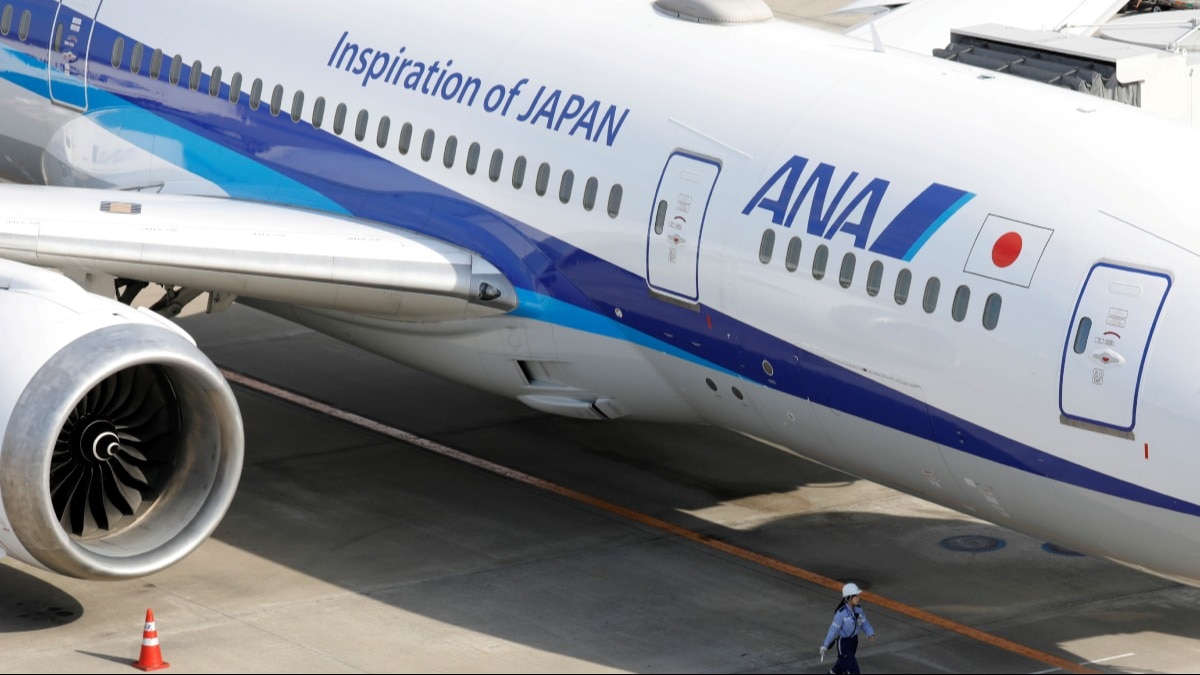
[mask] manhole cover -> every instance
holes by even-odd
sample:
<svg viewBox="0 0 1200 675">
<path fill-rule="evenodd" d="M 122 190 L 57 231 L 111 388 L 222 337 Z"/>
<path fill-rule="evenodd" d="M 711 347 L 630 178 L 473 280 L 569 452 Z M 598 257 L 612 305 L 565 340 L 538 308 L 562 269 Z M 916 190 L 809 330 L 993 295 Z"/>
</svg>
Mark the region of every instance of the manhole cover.
<svg viewBox="0 0 1200 675">
<path fill-rule="evenodd" d="M 1007 544 L 1004 540 L 992 537 L 979 535 L 964 535 L 946 538 L 940 541 L 940 545 L 948 550 L 964 552 L 987 552 L 1001 549 Z"/>
</svg>

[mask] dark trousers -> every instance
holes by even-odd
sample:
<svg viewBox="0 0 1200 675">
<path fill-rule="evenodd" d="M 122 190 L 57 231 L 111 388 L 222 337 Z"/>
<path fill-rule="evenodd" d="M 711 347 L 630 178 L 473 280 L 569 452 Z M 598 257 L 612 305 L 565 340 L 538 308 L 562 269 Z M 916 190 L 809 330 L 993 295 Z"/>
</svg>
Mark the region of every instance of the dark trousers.
<svg viewBox="0 0 1200 675">
<path fill-rule="evenodd" d="M 835 642 L 838 657 L 835 666 L 828 672 L 838 674 L 859 675 L 860 671 L 856 658 L 856 654 L 858 643 L 858 634 L 845 638 L 838 638 Z"/>
</svg>

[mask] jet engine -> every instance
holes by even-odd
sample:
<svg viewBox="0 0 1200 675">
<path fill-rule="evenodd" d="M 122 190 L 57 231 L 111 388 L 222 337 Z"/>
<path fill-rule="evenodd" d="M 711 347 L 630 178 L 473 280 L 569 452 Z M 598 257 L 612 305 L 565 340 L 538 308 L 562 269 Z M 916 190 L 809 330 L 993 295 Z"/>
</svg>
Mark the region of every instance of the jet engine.
<svg viewBox="0 0 1200 675">
<path fill-rule="evenodd" d="M 181 560 L 213 533 L 232 500 L 241 472 L 244 442 L 241 415 L 227 381 L 184 331 L 160 316 L 88 293 L 58 273 L 0 259 L 0 548 L 16 559 L 60 574 L 87 579 L 121 579 L 149 575 Z"/>
</svg>

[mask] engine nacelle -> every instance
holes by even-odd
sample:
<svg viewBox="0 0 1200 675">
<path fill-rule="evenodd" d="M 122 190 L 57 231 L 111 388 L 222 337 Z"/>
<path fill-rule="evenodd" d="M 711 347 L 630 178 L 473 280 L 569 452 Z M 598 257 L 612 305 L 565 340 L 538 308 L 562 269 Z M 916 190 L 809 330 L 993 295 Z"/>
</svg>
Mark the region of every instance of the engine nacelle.
<svg viewBox="0 0 1200 675">
<path fill-rule="evenodd" d="M 243 462 L 243 426 L 235 397 L 221 373 L 181 329 L 160 317 L 87 292 L 56 273 L 0 259 L 0 547 L 16 559 L 68 576 L 91 579 L 120 579 L 149 575 L 181 560 L 212 534 L 232 501 Z"/>
</svg>

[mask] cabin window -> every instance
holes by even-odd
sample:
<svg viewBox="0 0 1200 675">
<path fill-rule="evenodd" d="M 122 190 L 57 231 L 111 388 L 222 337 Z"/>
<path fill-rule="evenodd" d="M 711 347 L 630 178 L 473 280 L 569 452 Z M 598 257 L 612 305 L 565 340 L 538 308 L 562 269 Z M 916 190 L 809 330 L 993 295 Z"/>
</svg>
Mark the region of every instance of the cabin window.
<svg viewBox="0 0 1200 675">
<path fill-rule="evenodd" d="M 13 14 L 13 7 L 11 4 L 7 4 L 4 8 L 2 15 L 0 15 L 0 35 L 6 36 L 10 33 Z"/>
<path fill-rule="evenodd" d="M 215 97 L 219 95 L 222 81 L 222 69 L 218 66 L 213 68 L 210 78 L 208 92 L 211 97 Z"/>
<path fill-rule="evenodd" d="M 499 149 L 495 149 L 492 155 L 489 167 L 489 179 L 493 182 L 497 182 L 501 175 L 503 163 L 503 151 Z"/>
<path fill-rule="evenodd" d="M 197 60 L 192 63 L 188 86 L 191 91 L 198 91 L 202 75 L 202 65 L 201 61 Z"/>
<path fill-rule="evenodd" d="M 113 68 L 120 68 L 123 62 L 124 42 L 124 37 L 117 37 L 114 42 L 111 60 L 111 64 Z M 61 35 L 62 25 L 60 24 L 56 32 L 56 46 Z"/>
<path fill-rule="evenodd" d="M 956 291 L 953 300 L 951 310 L 951 315 L 954 320 L 960 322 L 964 320 L 968 310 L 970 295 L 970 289 L 965 285 L 960 285 Z"/>
<path fill-rule="evenodd" d="M 448 169 L 453 167 L 456 155 L 457 147 L 457 139 L 455 135 L 450 135 L 447 138 L 443 154 L 443 166 Z"/>
<path fill-rule="evenodd" d="M 758 257 L 761 263 L 765 265 L 770 263 L 772 258 L 775 241 L 775 231 L 772 229 L 766 229 L 763 233 L 760 243 Z M 661 207 L 666 205 L 666 200 L 659 203 Z"/>
<path fill-rule="evenodd" d="M 130 66 L 130 72 L 134 74 L 140 74 L 143 65 L 144 53 L 144 45 L 140 42 L 135 44 L 132 50 Z"/>
<path fill-rule="evenodd" d="M 856 262 L 856 256 L 852 253 L 846 253 L 843 258 L 839 273 L 839 285 L 843 288 L 849 288 L 852 283 Z"/>
<path fill-rule="evenodd" d="M 340 136 L 344 130 L 348 109 L 345 103 L 339 103 L 335 108 L 333 129 L 334 133 Z"/>
<path fill-rule="evenodd" d="M 897 276 L 896 286 L 894 292 L 894 296 L 895 302 L 899 305 L 905 305 L 909 296 L 912 278 L 911 270 L 906 269 L 902 269 Z"/>
<path fill-rule="evenodd" d="M 940 289 L 940 280 L 936 277 L 931 277 L 927 282 L 923 296 L 922 302 L 922 306 L 925 312 L 930 314 L 934 312 L 937 306 Z"/>
<path fill-rule="evenodd" d="M 365 109 L 361 109 L 357 116 L 354 135 L 356 140 L 362 142 L 365 138 L 369 122 L 369 112 Z"/>
<path fill-rule="evenodd" d="M 298 89 L 294 94 L 290 112 L 290 116 L 293 122 L 299 122 L 302 116 L 304 101 L 304 93 Z"/>
<path fill-rule="evenodd" d="M 420 153 L 421 159 L 428 162 L 431 158 L 435 141 L 435 132 L 431 129 L 427 129 L 423 136 Z"/>
<path fill-rule="evenodd" d="M 828 247 L 823 244 L 818 246 L 815 252 L 812 269 L 813 278 L 820 281 L 825 275 L 828 259 Z"/>
<path fill-rule="evenodd" d="M 598 192 L 598 180 L 594 177 L 589 177 L 585 184 L 584 195 L 583 193 L 582 203 L 585 210 L 590 211 L 594 208 Z"/>
<path fill-rule="evenodd" d="M 381 116 L 377 130 L 376 141 L 377 147 L 382 148 L 386 147 L 390 131 L 390 118 L 387 116 Z"/>
<path fill-rule="evenodd" d="M 879 261 L 874 261 L 870 266 L 867 279 L 866 288 L 868 295 L 872 297 L 876 296 L 880 291 L 884 269 L 883 268 L 883 263 Z"/>
<path fill-rule="evenodd" d="M 539 167 L 536 178 L 535 187 L 535 191 L 538 196 L 544 196 L 548 188 L 548 183 L 550 175 L 550 167 L 548 163 L 542 163 Z"/>
<path fill-rule="evenodd" d="M 1076 354 L 1083 354 L 1086 350 L 1088 346 L 1091 328 L 1093 323 L 1089 316 L 1080 318 L 1078 325 L 1074 343 L 1073 349 Z"/>
<path fill-rule="evenodd" d="M 236 104 L 240 99 L 243 76 L 240 72 L 236 71 L 230 81 L 229 90 L 229 99 L 230 103 Z"/>
<path fill-rule="evenodd" d="M 469 147 L 467 155 L 466 166 L 466 171 L 468 175 L 474 175 L 477 171 L 481 150 L 481 145 L 477 142 L 473 142 Z"/>
<path fill-rule="evenodd" d="M 22 12 L 19 24 L 18 31 L 18 36 L 21 41 L 26 41 L 28 37 L 31 23 L 31 11 L 27 9 Z"/>
<path fill-rule="evenodd" d="M 160 78 L 162 65 L 163 53 L 161 49 L 156 49 L 152 54 L 149 72 L 149 77 L 154 80 L 158 80 Z"/>
<path fill-rule="evenodd" d="M 261 102 L 263 83 L 260 78 L 256 78 L 252 83 L 249 102 L 249 107 L 253 110 L 257 110 Z"/>
<path fill-rule="evenodd" d="M 800 257 L 802 250 L 802 240 L 798 237 L 792 237 L 789 241 L 785 257 L 785 268 L 790 272 L 794 272 L 798 269 Z"/>
<path fill-rule="evenodd" d="M 320 128 L 323 122 L 323 118 L 325 109 L 325 99 L 322 97 L 317 97 L 314 102 L 311 123 L 314 128 Z"/>
<path fill-rule="evenodd" d="M 273 88 L 270 103 L 270 114 L 277 117 L 281 110 L 284 91 L 282 85 L 277 85 Z"/>
<path fill-rule="evenodd" d="M 654 231 L 656 235 L 661 235 L 664 231 L 665 223 L 665 219 L 668 207 L 668 204 L 666 200 L 661 200 L 657 203 L 655 218 Z"/>
<path fill-rule="evenodd" d="M 610 191 L 607 206 L 607 212 L 610 218 L 615 218 L 618 216 L 623 194 L 623 187 L 619 184 L 614 184 Z"/>
<path fill-rule="evenodd" d="M 182 59 L 181 55 L 176 54 L 171 61 L 168 80 L 171 85 L 178 85 L 181 79 L 182 63 Z"/>
<path fill-rule="evenodd" d="M 560 180 L 559 197 L 560 202 L 564 204 L 569 203 L 573 188 L 573 181 L 574 175 L 572 170 L 565 170 Z"/>
<path fill-rule="evenodd" d="M 401 155 L 406 155 L 410 149 L 412 133 L 412 124 L 407 122 L 402 125 L 401 130 L 399 135 L 398 150 Z"/>
<path fill-rule="evenodd" d="M 514 162 L 512 176 L 512 186 L 516 189 L 520 189 L 523 185 L 527 164 L 527 159 L 522 155 L 516 158 Z"/>
<path fill-rule="evenodd" d="M 1002 304 L 1002 300 L 1000 294 L 992 293 L 988 297 L 985 303 L 982 321 L 984 327 L 988 330 L 993 330 L 997 327 Z"/>
</svg>

